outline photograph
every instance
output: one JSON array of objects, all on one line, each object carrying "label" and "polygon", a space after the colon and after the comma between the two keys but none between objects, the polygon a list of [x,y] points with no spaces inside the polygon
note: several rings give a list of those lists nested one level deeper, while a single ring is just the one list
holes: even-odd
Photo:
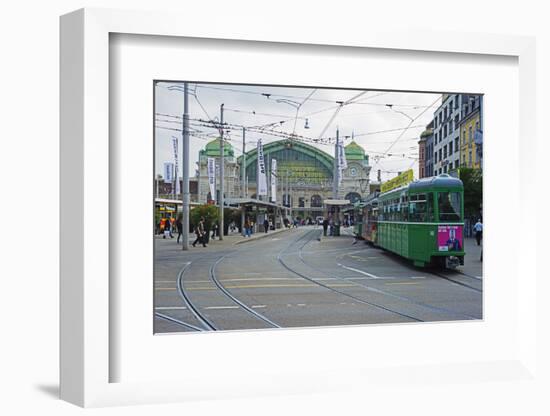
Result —
[{"label": "photograph", "polygon": [[463,92],[422,92],[356,88],[216,83],[187,80],[153,80],[154,135],[151,139],[154,157],[152,237],[154,241],[154,334],[392,324],[483,320],[483,95]]}]

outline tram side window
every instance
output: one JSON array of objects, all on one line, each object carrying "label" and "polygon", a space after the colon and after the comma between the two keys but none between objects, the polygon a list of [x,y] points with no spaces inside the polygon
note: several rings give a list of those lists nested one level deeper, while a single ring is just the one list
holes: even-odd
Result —
[{"label": "tram side window", "polygon": [[410,221],[415,222],[426,222],[426,213],[427,209],[426,204],[426,194],[419,194],[417,195],[411,195],[410,199],[409,210],[409,215]]},{"label": "tram side window", "polygon": [[426,195],[426,220],[429,222],[434,222],[435,220],[434,205],[433,200],[434,202],[434,195],[433,193],[429,193],[427,194]]},{"label": "tram side window", "polygon": [[439,221],[460,221],[461,217],[461,196],[459,192],[438,192],[438,199]]}]

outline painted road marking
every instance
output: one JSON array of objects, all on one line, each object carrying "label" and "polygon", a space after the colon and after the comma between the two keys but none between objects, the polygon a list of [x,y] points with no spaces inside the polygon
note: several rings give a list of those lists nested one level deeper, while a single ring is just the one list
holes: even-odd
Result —
[{"label": "painted road marking", "polygon": [[277,278],[267,277],[263,277],[261,278],[244,278],[224,279],[220,279],[221,282],[228,282],[249,281],[273,281],[284,280],[288,280],[295,281],[300,279],[298,278]]},{"label": "painted road marking", "polygon": [[391,282],[387,283],[384,284],[388,285],[413,285],[420,284],[417,282]]},{"label": "painted road marking", "polygon": [[267,306],[265,305],[252,305],[251,307],[256,309],[257,308],[264,308]]},{"label": "painted road marking", "polygon": [[317,287],[317,285],[313,284],[301,284],[287,285],[283,285],[271,284],[263,285],[259,284],[261,285],[246,285],[230,286],[226,286],[226,288],[231,289],[257,288],[285,288],[304,287]]},{"label": "painted road marking", "polygon": [[240,307],[238,306],[209,306],[211,307],[206,307],[202,309],[214,310],[231,309],[237,309]]},{"label": "painted road marking", "polygon": [[184,306],[164,306],[162,307],[155,307],[156,310],[184,310],[188,308]]},{"label": "painted road marking", "polygon": [[299,304],[296,305],[302,307],[306,306],[306,304],[301,303]]},{"label": "painted road marking", "polygon": [[353,268],[337,263],[337,265],[343,268],[368,276],[374,279],[379,279],[380,277],[363,271],[358,269]]}]

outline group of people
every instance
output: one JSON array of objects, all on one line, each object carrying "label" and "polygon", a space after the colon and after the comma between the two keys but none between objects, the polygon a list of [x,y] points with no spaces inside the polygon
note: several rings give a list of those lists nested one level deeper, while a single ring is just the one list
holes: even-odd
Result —
[{"label": "group of people", "polygon": [[179,243],[180,239],[183,234],[183,226],[181,218],[176,219],[172,218],[161,218],[157,226],[158,231],[163,237],[163,239],[170,238],[174,238],[173,231],[176,230],[178,234],[177,237],[177,243]]}]

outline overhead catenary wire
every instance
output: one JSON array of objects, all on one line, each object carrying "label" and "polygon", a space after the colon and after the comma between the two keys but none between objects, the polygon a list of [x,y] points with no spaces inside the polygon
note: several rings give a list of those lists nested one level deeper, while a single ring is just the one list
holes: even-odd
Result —
[{"label": "overhead catenary wire", "polygon": [[[292,115],[279,114],[268,111],[247,111],[237,108],[225,110],[242,113],[246,113],[259,116],[255,126],[247,126],[242,122],[244,118],[239,119],[240,123],[223,124],[224,135],[242,131],[243,127],[249,129],[250,138],[258,138],[266,136],[272,140],[295,140],[318,146],[331,146],[335,140],[334,136],[317,135],[313,137],[302,134],[298,136],[295,129],[297,120],[315,116],[324,112],[338,110],[337,116],[356,117],[366,116],[370,114],[389,112],[384,108],[377,111],[349,114],[342,115],[340,110],[343,104],[336,101],[317,97],[307,97],[314,92],[310,90],[309,94],[297,95],[270,93],[271,98],[282,97],[295,100],[305,100],[320,103],[324,102],[332,104],[324,108],[304,112],[304,106]],[[424,124],[409,123],[406,127],[359,132],[353,136],[358,139],[376,136],[389,135],[394,132],[399,132],[398,137],[392,141],[386,140],[374,140],[357,141],[366,147],[367,153],[382,156],[375,159],[374,167],[384,163],[392,158],[396,159],[403,158],[397,154],[405,154],[414,161],[414,154],[401,150],[402,146],[397,146],[397,143],[415,139],[402,139],[407,132],[414,133],[414,129],[426,128]],[[195,84],[195,90],[189,94],[194,96],[197,105],[195,117],[202,112],[207,120],[199,118],[190,119],[190,127],[193,132],[193,137],[197,137],[203,140],[210,140],[216,137],[216,133],[210,129],[223,127],[210,118],[208,111],[208,105],[203,105],[200,98],[206,96],[210,99],[210,95],[205,94],[197,94],[197,88],[222,90],[249,94],[259,96],[264,92],[272,91],[272,87],[257,86],[258,91],[249,91],[238,88],[228,88],[218,87],[214,84]],[[398,107],[424,110],[415,119],[420,117],[434,105],[413,104],[408,102],[401,104],[390,96],[391,92],[382,92],[369,96],[364,97],[368,90],[355,90],[353,97],[349,99],[346,105],[372,105],[380,107]],[[174,115],[157,113],[155,123],[158,128],[173,131],[180,131],[177,127],[182,118]],[[271,123],[259,124],[268,117],[276,119]],[[383,98],[374,101],[373,98],[388,95],[387,104]],[[311,109],[316,104],[310,103],[307,108]],[[294,119],[294,128],[289,124]],[[351,136],[341,135],[346,140]],[[380,149],[384,144],[389,145],[384,149]],[[319,124],[314,121],[316,129]],[[229,138],[230,142],[238,141]],[[320,119],[326,119],[324,114]],[[330,123],[334,123],[335,116]],[[398,113],[403,112],[393,109]],[[166,83],[172,85],[178,83]]]}]

